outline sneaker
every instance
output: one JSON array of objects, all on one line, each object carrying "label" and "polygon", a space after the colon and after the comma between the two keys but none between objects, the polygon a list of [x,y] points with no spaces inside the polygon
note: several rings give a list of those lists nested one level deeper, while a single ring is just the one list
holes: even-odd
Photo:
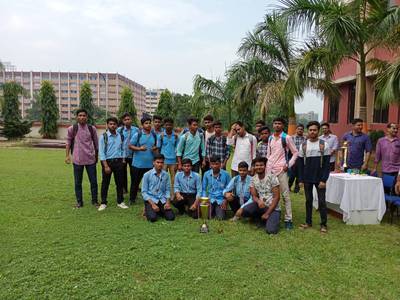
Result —
[{"label": "sneaker", "polygon": [[107,207],[107,205],[105,204],[101,204],[98,209],[98,211],[102,211],[106,209]]},{"label": "sneaker", "polygon": [[288,230],[292,230],[293,229],[293,225],[292,221],[285,221],[285,229]]},{"label": "sneaker", "polygon": [[325,234],[328,232],[327,229],[327,227],[322,225],[320,229],[320,233]]},{"label": "sneaker", "polygon": [[129,207],[123,202],[119,203],[121,204],[117,204],[118,207],[124,209],[128,209]]}]

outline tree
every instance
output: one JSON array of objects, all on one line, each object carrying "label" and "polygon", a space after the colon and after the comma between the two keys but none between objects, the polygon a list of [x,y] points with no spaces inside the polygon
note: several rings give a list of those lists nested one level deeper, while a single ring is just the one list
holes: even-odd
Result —
[{"label": "tree", "polygon": [[187,123],[187,118],[192,115],[191,104],[192,96],[185,94],[180,94],[178,93],[173,95],[173,106],[176,113],[175,116],[175,126],[180,127],[185,127]]},{"label": "tree", "polygon": [[88,113],[88,124],[92,124],[93,125],[95,124],[94,115],[95,109],[92,98],[92,92],[91,88],[90,83],[85,81],[82,85],[80,91],[80,108],[85,109]]},{"label": "tree", "polygon": [[31,108],[27,109],[26,111],[27,115],[26,118],[27,120],[32,122],[35,121],[39,121],[41,120],[42,110],[41,112],[41,107],[37,93],[36,95],[35,93],[34,98],[31,103]]},{"label": "tree", "polygon": [[[357,64],[359,71],[357,75],[356,87],[357,91],[356,96],[356,100],[359,104],[359,117],[367,121],[367,66],[373,62],[376,63],[376,58],[371,59],[369,54],[375,49],[388,45],[394,39],[392,34],[388,34],[387,27],[394,20],[398,25],[399,15],[399,8],[394,8],[389,6],[387,0],[363,0],[341,1],[319,0],[281,0],[282,6],[281,12],[288,18],[290,29],[302,28],[311,32],[313,37],[324,41],[329,52],[335,55],[334,67],[338,67],[345,60],[352,60]],[[364,130],[368,130],[365,125]]]},{"label": "tree", "polygon": [[132,91],[129,87],[124,87],[121,93],[121,100],[119,108],[117,115],[119,119],[121,119],[123,114],[125,113],[129,113],[132,117],[133,123],[135,126],[138,126],[137,113],[134,102],[134,97]]},{"label": "tree", "polygon": [[42,81],[41,88],[39,92],[39,101],[41,109],[41,120],[42,126],[39,131],[43,138],[48,138],[52,139],[56,138],[58,130],[57,122],[59,117],[59,113],[58,109],[57,100],[52,83],[46,80]]},{"label": "tree", "polygon": [[7,82],[2,85],[3,93],[3,97],[4,101],[3,106],[4,128],[3,132],[6,137],[11,139],[15,138],[19,138],[30,132],[31,123],[27,121],[22,121],[19,110],[19,96],[26,93],[22,86],[15,82]]},{"label": "tree", "polygon": [[175,110],[173,106],[173,97],[171,93],[167,88],[166,90],[165,90],[161,93],[160,98],[155,114],[160,116],[163,118],[167,117],[171,117],[174,118],[175,112]]}]

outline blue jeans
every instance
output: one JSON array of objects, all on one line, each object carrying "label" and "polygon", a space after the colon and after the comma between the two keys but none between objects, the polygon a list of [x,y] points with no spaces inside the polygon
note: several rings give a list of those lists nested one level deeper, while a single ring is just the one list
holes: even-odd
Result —
[{"label": "blue jeans", "polygon": [[82,191],[82,187],[83,173],[85,167],[87,172],[90,183],[92,200],[92,204],[96,204],[98,201],[98,191],[97,178],[96,163],[95,163],[91,165],[79,165],[73,164],[74,175],[75,191],[76,199],[79,204],[83,204]]}]

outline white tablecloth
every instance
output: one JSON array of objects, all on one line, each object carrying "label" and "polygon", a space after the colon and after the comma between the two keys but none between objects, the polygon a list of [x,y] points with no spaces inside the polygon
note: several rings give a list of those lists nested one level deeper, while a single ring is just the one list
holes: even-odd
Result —
[{"label": "white tablecloth", "polygon": [[376,217],[378,222],[381,221],[385,213],[386,208],[383,185],[381,178],[369,176],[356,175],[352,175],[345,173],[331,173],[327,182],[326,201],[329,203],[338,204],[343,213],[343,221],[346,222],[350,220],[353,214],[356,214],[365,211],[376,211]]}]

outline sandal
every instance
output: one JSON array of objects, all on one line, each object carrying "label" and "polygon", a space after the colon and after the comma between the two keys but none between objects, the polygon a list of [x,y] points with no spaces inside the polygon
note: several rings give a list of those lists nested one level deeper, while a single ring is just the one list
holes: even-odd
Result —
[{"label": "sandal", "polygon": [[327,229],[327,227],[325,226],[321,226],[320,231],[320,233],[325,234],[328,232]]},{"label": "sandal", "polygon": [[301,229],[305,229],[303,230],[311,228],[313,226],[309,224],[304,223],[306,224],[302,224],[298,227]]}]

